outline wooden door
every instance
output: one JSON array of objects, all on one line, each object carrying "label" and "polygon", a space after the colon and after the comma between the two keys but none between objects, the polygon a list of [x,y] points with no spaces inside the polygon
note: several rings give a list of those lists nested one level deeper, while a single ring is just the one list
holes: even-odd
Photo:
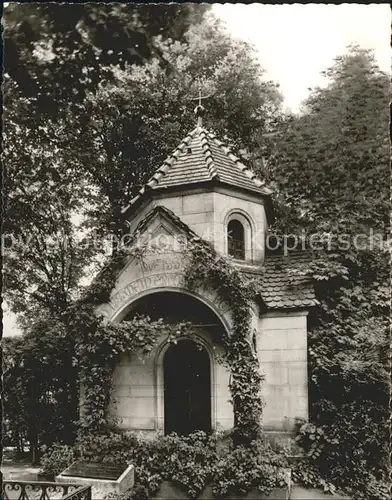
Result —
[{"label": "wooden door", "polygon": [[174,432],[180,435],[187,435],[197,430],[211,431],[211,373],[209,355],[203,347],[190,340],[181,340],[175,345],[169,347],[164,358],[164,409],[165,435]]}]

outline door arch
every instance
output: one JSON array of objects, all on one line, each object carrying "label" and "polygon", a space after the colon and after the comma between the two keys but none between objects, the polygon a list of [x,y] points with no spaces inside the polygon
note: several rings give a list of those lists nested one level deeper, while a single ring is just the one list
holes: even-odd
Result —
[{"label": "door arch", "polygon": [[164,430],[166,435],[175,432],[180,435],[187,435],[195,431],[200,430],[207,432],[211,432],[211,366],[209,354],[202,345],[188,339],[184,339],[168,347],[164,355],[163,365],[164,401]]}]

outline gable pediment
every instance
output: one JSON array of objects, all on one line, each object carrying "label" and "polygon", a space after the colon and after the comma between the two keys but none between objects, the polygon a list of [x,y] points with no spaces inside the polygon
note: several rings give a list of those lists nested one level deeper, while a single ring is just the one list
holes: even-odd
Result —
[{"label": "gable pediment", "polygon": [[158,245],[160,241],[166,238],[170,241],[170,238],[179,238],[183,237],[186,238],[186,234],[183,228],[182,229],[176,221],[168,217],[166,213],[162,210],[154,210],[154,213],[153,217],[149,218],[148,222],[141,227],[136,229],[137,238],[139,238],[141,243],[147,244],[149,243]]},{"label": "gable pediment", "polygon": [[118,276],[116,288],[121,288],[129,282],[143,277],[147,274],[156,273],[154,274],[169,273],[174,271],[181,272],[184,266],[184,251],[189,240],[196,235],[174,214],[164,207],[158,206],[153,209],[138,225],[132,236],[132,243],[127,246],[127,251],[129,257],[124,267]]},{"label": "gable pediment", "polygon": [[[100,305],[95,311],[110,321],[113,317],[117,321],[122,319],[129,304],[146,294],[164,290],[173,290],[185,292],[184,281],[184,272],[189,261],[186,246],[194,239],[201,240],[198,236],[172,212],[163,206],[157,206],[139,223],[134,234],[135,238],[128,248],[129,256],[123,268],[119,273],[108,303]],[[230,314],[228,306],[215,290],[203,290],[201,292],[205,300],[213,304],[229,324],[230,320]]]}]

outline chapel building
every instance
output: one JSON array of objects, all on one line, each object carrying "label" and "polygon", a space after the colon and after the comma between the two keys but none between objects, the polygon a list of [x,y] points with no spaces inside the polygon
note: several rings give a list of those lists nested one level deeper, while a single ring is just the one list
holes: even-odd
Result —
[{"label": "chapel building", "polygon": [[165,337],[158,341],[152,356],[142,359],[134,355],[124,355],[115,369],[113,395],[110,411],[122,429],[154,433],[158,432],[186,434],[196,430],[230,430],[233,425],[233,409],[230,399],[230,369],[216,360],[223,347],[222,336],[230,333],[231,323],[230,310],[214,290],[189,291],[183,284],[184,257],[180,246],[196,236],[211,242],[218,253],[228,257],[245,277],[257,280],[258,290],[251,308],[252,324],[256,332],[254,341],[261,371],[266,376],[261,388],[264,400],[263,427],[266,432],[292,433],[297,419],[308,419],[307,314],[316,303],[313,286],[294,270],[305,258],[297,252],[285,256],[265,251],[265,238],[271,218],[271,189],[260,179],[212,132],[205,129],[202,122],[203,107],[196,107],[198,124],[180,144],[123,211],[131,232],[149,243],[150,252],[141,260],[131,256],[119,274],[109,302],[98,309],[108,322],[120,322],[137,314],[146,314],[153,319],[162,318],[169,323],[192,321],[198,342],[186,337],[171,345]]}]

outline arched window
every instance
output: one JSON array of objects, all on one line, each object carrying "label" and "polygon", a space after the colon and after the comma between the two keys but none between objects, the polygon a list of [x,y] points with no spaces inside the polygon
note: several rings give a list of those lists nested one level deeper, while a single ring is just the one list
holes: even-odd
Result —
[{"label": "arched window", "polygon": [[243,224],[239,220],[233,219],[229,221],[227,229],[228,231],[228,254],[234,258],[244,260],[245,258],[245,232]]}]

